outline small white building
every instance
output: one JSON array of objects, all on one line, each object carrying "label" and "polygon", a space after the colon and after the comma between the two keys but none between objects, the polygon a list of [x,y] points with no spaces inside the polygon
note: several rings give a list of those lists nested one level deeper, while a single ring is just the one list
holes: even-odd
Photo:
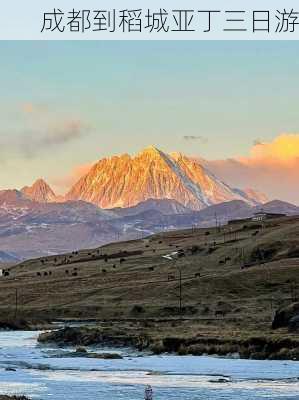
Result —
[{"label": "small white building", "polygon": [[263,211],[258,211],[260,212],[256,212],[251,219],[253,221],[262,221],[270,219],[286,217],[286,214],[272,213],[265,212]]}]

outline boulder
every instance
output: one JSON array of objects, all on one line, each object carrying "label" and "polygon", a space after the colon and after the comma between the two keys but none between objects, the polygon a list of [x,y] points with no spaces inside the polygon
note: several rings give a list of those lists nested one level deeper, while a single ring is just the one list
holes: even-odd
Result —
[{"label": "boulder", "polygon": [[291,304],[276,311],[272,324],[272,329],[276,329],[284,327],[288,327],[291,319],[299,315],[299,302],[297,302]]},{"label": "boulder", "polygon": [[299,314],[297,314],[297,315],[291,318],[289,322],[288,327],[289,332],[299,332]]}]

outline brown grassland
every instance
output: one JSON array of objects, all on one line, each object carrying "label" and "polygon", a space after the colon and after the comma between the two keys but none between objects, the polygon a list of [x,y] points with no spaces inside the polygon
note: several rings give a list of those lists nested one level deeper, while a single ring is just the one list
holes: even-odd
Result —
[{"label": "brown grassland", "polygon": [[[299,281],[299,217],[287,217],[263,222],[242,222],[220,227],[167,232],[139,240],[114,243],[95,249],[75,251],[69,254],[45,257],[27,261],[8,268],[9,275],[0,279],[0,313],[2,321],[15,320],[47,321],[58,320],[96,320],[99,329],[112,337],[134,337],[141,348],[149,347],[157,353],[164,350],[195,354],[243,352],[244,357],[250,353],[262,358],[275,353],[275,358],[284,358],[284,352],[292,350],[286,357],[297,358],[299,351],[296,332],[292,334],[283,329],[272,331],[271,323],[276,310],[297,300],[297,285]],[[172,261],[162,257],[177,252]]]}]

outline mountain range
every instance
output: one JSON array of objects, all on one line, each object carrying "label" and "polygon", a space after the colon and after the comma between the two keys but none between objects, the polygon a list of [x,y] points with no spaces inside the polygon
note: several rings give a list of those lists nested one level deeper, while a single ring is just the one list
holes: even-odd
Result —
[{"label": "mountain range", "polygon": [[101,208],[107,209],[112,208],[128,208],[150,199],[160,200],[165,199],[177,201],[177,209],[181,212],[183,207],[192,210],[200,210],[211,205],[234,200],[242,200],[252,205],[267,202],[266,196],[252,189],[234,188],[223,182],[210,172],[197,160],[186,156],[181,153],[175,153],[167,154],[152,146],[132,157],[127,154],[102,159],[93,165],[86,175],[82,176],[73,186],[65,196],[57,196],[48,184],[42,179],[37,180],[31,187],[26,186],[20,191],[29,199],[43,203],[82,200],[96,205]]},{"label": "mountain range", "polygon": [[251,189],[232,188],[212,174],[197,161],[178,153],[167,154],[151,146],[134,157],[127,155],[115,156],[101,160],[91,167],[88,173],[80,178],[65,196],[57,196],[51,188],[44,180],[40,179],[31,186],[27,186],[19,190],[0,190],[0,261],[5,262],[51,254],[63,253],[84,247],[95,247],[111,241],[134,239],[164,230],[187,228],[195,225],[200,226],[215,225],[215,214],[221,224],[230,219],[249,217],[262,206],[265,211],[283,212],[289,215],[299,214],[299,208],[289,203],[277,201],[268,202],[266,196]]}]

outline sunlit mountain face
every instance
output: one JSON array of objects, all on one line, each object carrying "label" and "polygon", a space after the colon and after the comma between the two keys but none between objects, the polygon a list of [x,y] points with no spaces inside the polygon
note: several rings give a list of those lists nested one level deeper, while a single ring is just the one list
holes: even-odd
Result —
[{"label": "sunlit mountain face", "polygon": [[197,161],[180,153],[167,154],[154,147],[149,147],[133,157],[126,154],[103,159],[96,163],[85,176],[76,183],[66,195],[67,200],[83,200],[97,205],[102,208],[131,207],[149,199],[168,199],[177,201],[182,205],[193,210],[200,210],[211,205],[233,200],[243,200],[251,204],[256,204],[260,200],[252,189],[245,192],[232,188],[212,174]]}]

